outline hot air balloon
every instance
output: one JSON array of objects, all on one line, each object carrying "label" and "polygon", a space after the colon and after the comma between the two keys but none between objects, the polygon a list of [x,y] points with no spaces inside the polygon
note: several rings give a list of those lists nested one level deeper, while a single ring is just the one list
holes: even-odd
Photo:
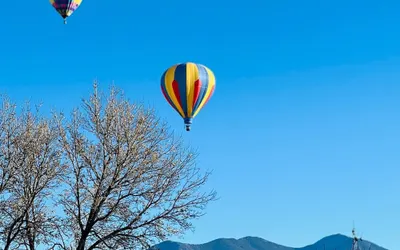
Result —
[{"label": "hot air balloon", "polygon": [[216,84],[215,76],[211,70],[204,65],[188,62],[186,63],[176,64],[165,71],[161,78],[161,89],[164,96],[168,102],[180,115],[184,120],[186,131],[190,131],[191,124],[193,119],[210,99],[214,92]]},{"label": "hot air balloon", "polygon": [[83,0],[50,0],[50,2],[52,5],[61,16],[64,20],[64,24],[68,23],[67,22],[66,19],[70,16],[71,16],[74,11],[79,7],[82,1]]}]

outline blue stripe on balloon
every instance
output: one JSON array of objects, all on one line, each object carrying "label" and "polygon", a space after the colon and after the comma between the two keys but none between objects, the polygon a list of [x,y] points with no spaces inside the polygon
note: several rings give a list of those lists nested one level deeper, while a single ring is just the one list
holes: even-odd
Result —
[{"label": "blue stripe on balloon", "polygon": [[187,116],[187,96],[186,91],[187,73],[187,69],[186,64],[179,64],[176,68],[174,74],[174,78],[177,82],[179,91],[181,108],[183,109],[186,118]]},{"label": "blue stripe on balloon", "polygon": [[200,65],[201,64],[196,64],[197,67],[199,72],[199,79],[201,83],[201,87],[199,92],[199,96],[193,108],[192,114],[193,113],[194,114],[203,100],[207,90],[208,89],[209,79],[208,73],[204,66]]}]

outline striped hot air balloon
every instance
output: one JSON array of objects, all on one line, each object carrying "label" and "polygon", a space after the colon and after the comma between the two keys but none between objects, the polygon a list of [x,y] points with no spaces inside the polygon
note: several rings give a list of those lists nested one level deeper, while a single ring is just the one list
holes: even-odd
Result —
[{"label": "striped hot air balloon", "polygon": [[188,62],[186,63],[176,64],[165,71],[161,78],[161,89],[164,96],[168,102],[180,115],[184,119],[184,123],[187,131],[190,131],[190,127],[193,119],[210,99],[214,92],[216,84],[215,76],[211,70],[204,65]]},{"label": "striped hot air balloon", "polygon": [[66,19],[73,14],[76,9],[81,5],[82,1],[83,0],[50,0],[50,2],[52,5],[61,16],[64,20],[64,24],[66,24]]}]

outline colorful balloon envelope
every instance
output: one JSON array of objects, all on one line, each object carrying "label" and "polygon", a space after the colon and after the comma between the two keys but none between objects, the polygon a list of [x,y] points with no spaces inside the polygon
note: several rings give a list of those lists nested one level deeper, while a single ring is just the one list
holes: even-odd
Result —
[{"label": "colorful balloon envelope", "polygon": [[165,71],[161,78],[161,89],[164,96],[168,102],[180,115],[184,119],[184,123],[187,131],[190,131],[191,124],[193,119],[210,99],[214,92],[216,84],[215,76],[211,70],[204,65],[188,62],[186,63],[176,64]]},{"label": "colorful balloon envelope", "polygon": [[52,5],[61,16],[64,20],[65,25],[66,23],[66,19],[74,13],[80,5],[82,2],[82,0],[50,0],[50,2]]}]

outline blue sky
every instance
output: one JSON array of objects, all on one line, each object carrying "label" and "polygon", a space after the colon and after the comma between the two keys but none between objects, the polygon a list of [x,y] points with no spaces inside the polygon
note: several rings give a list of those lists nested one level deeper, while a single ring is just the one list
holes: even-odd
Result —
[{"label": "blue sky", "polygon": [[[130,99],[144,101],[157,109],[160,115],[170,121],[172,127],[200,152],[199,164],[205,169],[213,169],[214,173],[206,188],[216,188],[221,199],[211,205],[206,216],[196,222],[196,232],[185,235],[184,242],[201,243],[219,237],[259,236],[278,243],[293,246],[304,246],[332,233],[350,234],[353,220],[363,236],[390,249],[398,249],[398,226],[400,222],[400,159],[399,155],[400,145],[400,32],[398,27],[400,2],[392,0],[382,2],[365,0],[343,1],[270,1],[264,0],[228,1],[127,1],[84,0],[82,5],[65,25],[47,1],[39,1],[34,5],[21,8],[21,1],[4,1],[0,24],[2,35],[0,41],[0,90],[20,103],[27,99],[44,102],[45,107],[68,111],[90,93],[92,81],[96,77],[104,88],[113,81],[124,90]],[[174,63],[192,61],[208,65],[214,72],[218,81],[215,95],[195,119],[191,133],[185,133],[181,119],[168,105],[160,93],[159,79],[163,71]]]}]

